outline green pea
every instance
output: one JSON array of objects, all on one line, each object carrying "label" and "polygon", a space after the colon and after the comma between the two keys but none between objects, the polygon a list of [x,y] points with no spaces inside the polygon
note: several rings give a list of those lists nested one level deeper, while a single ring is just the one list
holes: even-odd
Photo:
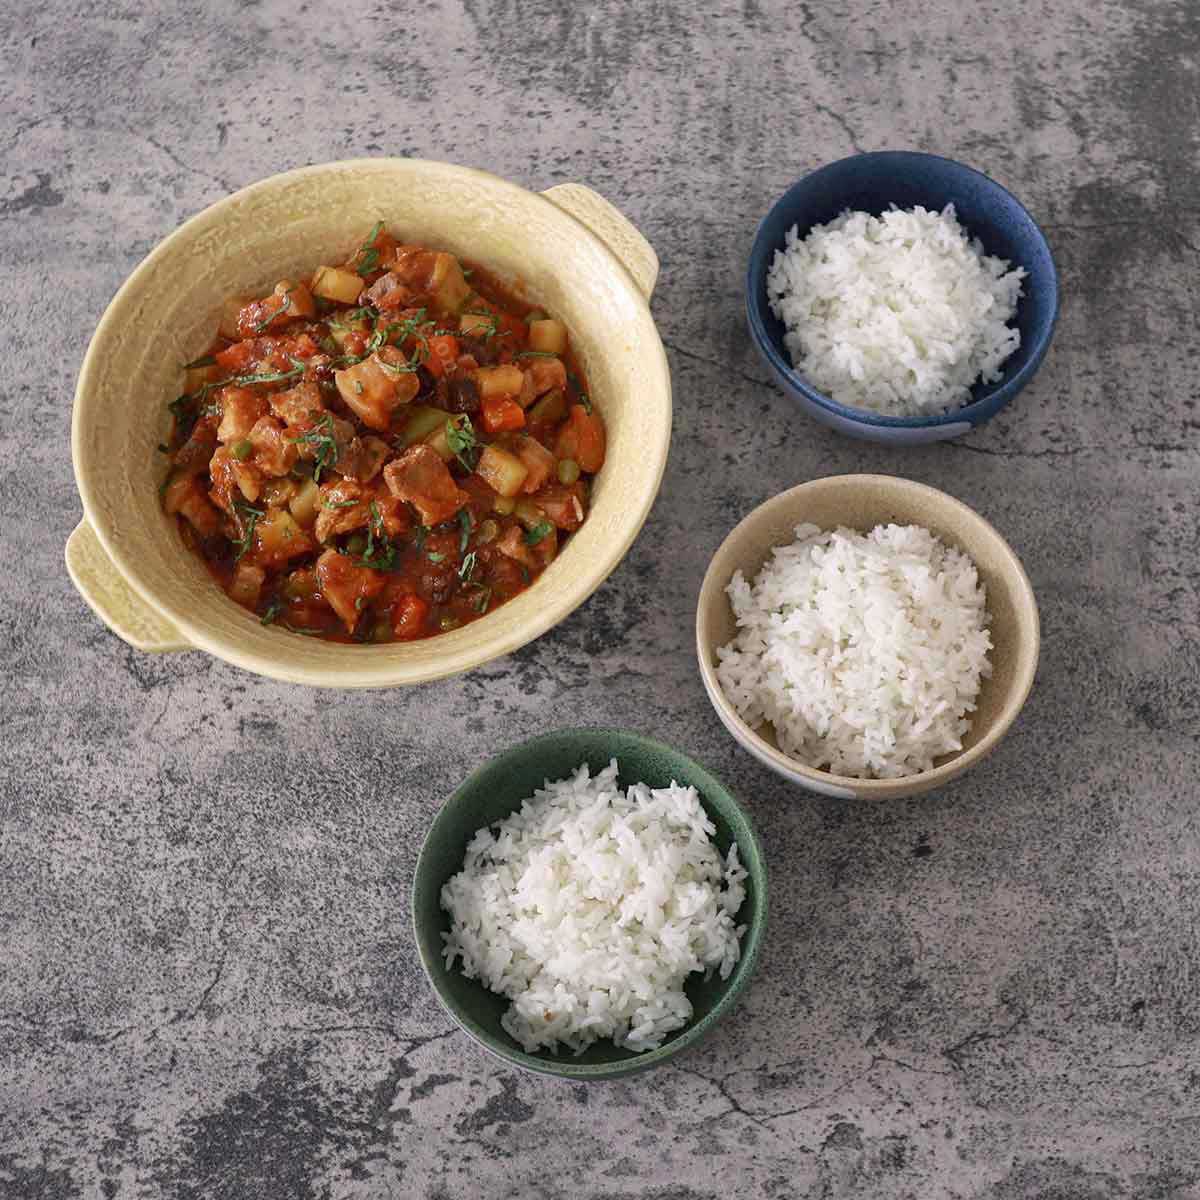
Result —
[{"label": "green pea", "polygon": [[253,446],[249,440],[242,440],[233,445],[231,452],[234,457],[239,461],[245,461],[251,454],[253,450]]},{"label": "green pea", "polygon": [[557,475],[561,484],[569,486],[579,479],[581,472],[579,465],[575,460],[565,459],[558,462],[557,467]]}]

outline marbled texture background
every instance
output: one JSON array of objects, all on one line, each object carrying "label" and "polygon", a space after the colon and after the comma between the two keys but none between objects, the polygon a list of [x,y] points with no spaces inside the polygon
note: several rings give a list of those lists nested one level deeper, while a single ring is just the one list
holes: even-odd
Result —
[{"label": "marbled texture background", "polygon": [[[720,4],[476,0],[425,4],[11,0],[0,16],[0,497],[3,772],[0,781],[0,1192],[5,1199],[531,1197],[698,1200],[729,1196],[1101,1200],[1200,1197],[1200,594],[1200,389],[1196,351],[1200,246],[1200,9],[1190,0]],[[676,438],[660,501],[627,560],[594,598],[548,637],[468,676],[406,692],[337,695],[272,684],[195,653],[155,658],[128,649],[100,625],[67,582],[61,547],[81,513],[68,458],[71,389],[90,334],[114,290],[152,244],[230,189],[299,164],[367,154],[422,155],[484,167],[534,188],[576,179],[606,194],[643,229],[663,260],[654,306],[676,385]],[[477,762],[536,731],[576,723],[627,725],[690,751],[734,786],[759,822],[773,875],[773,924],[758,976],[737,1014],[680,1064],[619,1084],[575,1087],[513,1073],[454,1030],[427,990],[408,931],[407,888],[422,833],[443,797]],[[1019,725],[986,765],[934,797],[882,807],[849,806],[792,790],[734,747],[707,704],[693,661],[691,618],[703,566],[739,514],[796,481],[856,469],[900,473],[948,490],[991,518],[1023,557],[1043,607],[1040,679]],[[917,147],[969,161],[1014,190],[1047,228],[1061,269],[1065,303],[1055,344],[1037,381],[992,425],[953,445],[897,452],[847,441],[796,416],[752,353],[742,318],[741,273],[756,221],[799,173],[858,149]]]}]

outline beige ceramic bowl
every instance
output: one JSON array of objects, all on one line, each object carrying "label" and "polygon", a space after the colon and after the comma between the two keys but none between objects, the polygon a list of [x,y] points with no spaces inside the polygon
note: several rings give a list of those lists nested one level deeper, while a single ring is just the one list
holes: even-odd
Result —
[{"label": "beige ceramic bowl", "polygon": [[[85,517],[66,544],[67,569],[79,591],[104,622],[129,644],[146,651],[201,649],[248,670],[287,681],[350,688],[411,684],[457,673],[514,650],[545,632],[583,602],[618,564],[643,524],[659,488],[671,435],[671,392],[667,362],[647,304],[659,270],[655,252],[633,226],[599,195],[579,185],[562,185],[539,195],[474,169],[413,159],[372,159],[301,168],[246,188],[192,218],[151,252],[116,294],[91,341],[77,385],[72,428],[73,461]],[[595,482],[589,518],[535,586],[478,622],[428,640],[384,646],[342,646],[264,626],[222,593],[161,511],[157,492],[166,468],[155,446],[169,434],[168,402],[182,389],[182,363],[204,352],[215,330],[220,301],[345,257],[379,219],[407,239],[455,252],[486,266],[567,324],[608,430],[608,461]]]},{"label": "beige ceramic bowl", "polygon": [[[957,500],[931,487],[891,476],[846,475],[815,480],[782,493],[754,510],[727,536],[712,561],[701,586],[696,625],[699,664],[706,691],[721,721],[745,749],[784,777],[818,793],[845,799],[892,799],[924,793],[962,774],[994,749],[1018,715],[1032,686],[1040,653],[1039,615],[1030,582],[1015,553],[988,522]],[[794,527],[805,521],[827,529],[843,526],[866,532],[880,523],[918,524],[971,556],[986,587],[992,642],[992,675],[983,684],[973,722],[962,751],[941,761],[932,770],[901,779],[875,780],[839,776],[801,764],[780,752],[769,725],[753,730],[740,719],[716,682],[716,649],[735,637],[736,625],[725,589],[736,569],[749,579],[757,574],[775,547],[795,540]]]}]

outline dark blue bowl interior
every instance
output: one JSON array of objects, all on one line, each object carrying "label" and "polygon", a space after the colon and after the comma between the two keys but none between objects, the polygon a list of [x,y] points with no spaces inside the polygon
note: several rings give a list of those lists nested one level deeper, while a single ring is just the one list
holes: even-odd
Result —
[{"label": "dark blue bowl interior", "polygon": [[[781,197],[760,225],[752,247],[747,282],[747,311],[752,333],[771,364],[808,398],[835,413],[871,425],[918,426],[988,419],[1019,391],[1038,368],[1048,346],[1059,311],[1057,274],[1049,246],[1033,218],[1007,190],[971,167],[937,156],[903,150],[860,154],[830,164],[802,178]],[[766,295],[766,276],[776,251],[783,248],[787,231],[798,225],[801,238],[815,225],[826,223],[848,209],[879,215],[891,207],[906,209],[919,205],[938,212],[951,202],[968,235],[979,239],[986,254],[1002,257],[1028,271],[1017,315],[1022,344],[1006,362],[1002,378],[994,384],[976,384],[971,404],[940,417],[895,418],[841,405],[814,389],[792,368],[783,340],[784,326],[771,312]]]}]

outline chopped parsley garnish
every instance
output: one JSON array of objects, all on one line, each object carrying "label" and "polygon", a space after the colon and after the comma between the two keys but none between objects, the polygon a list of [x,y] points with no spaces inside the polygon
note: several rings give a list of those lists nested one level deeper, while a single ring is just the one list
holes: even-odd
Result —
[{"label": "chopped parsley garnish", "polygon": [[369,506],[370,513],[366,545],[358,564],[374,570],[385,571],[393,569],[396,565],[397,549],[386,535],[382,516],[376,502],[372,500]]},{"label": "chopped parsley garnish", "polygon": [[527,350],[519,353],[516,357],[523,358],[559,358],[558,354],[552,352]]},{"label": "chopped parsley garnish", "polygon": [[265,626],[272,624],[277,618],[283,607],[282,603],[277,599],[271,602],[263,613],[260,618],[260,623]]},{"label": "chopped parsley garnish", "polygon": [[524,542],[530,546],[537,545],[553,532],[554,528],[552,522],[541,520],[531,527],[524,535]]},{"label": "chopped parsley garnish", "polygon": [[[253,333],[258,334],[264,332],[276,318],[287,313],[291,307],[290,297],[295,285],[286,290],[280,298],[283,302],[278,308],[268,311],[267,315],[253,327]],[[274,299],[273,295],[262,302],[265,306],[269,300]]]},{"label": "chopped parsley garnish", "polygon": [[491,586],[476,585],[472,585],[480,588],[480,592],[473,605],[477,613],[482,613],[486,612],[492,596],[492,590]]},{"label": "chopped parsley garnish", "polygon": [[459,512],[457,518],[459,522],[461,529],[459,550],[461,554],[465,552],[471,532],[474,526],[474,520],[469,509],[464,506]]},{"label": "chopped parsley garnish", "polygon": [[323,500],[323,506],[328,509],[342,509],[355,507],[360,502],[357,500],[335,501],[325,497]]},{"label": "chopped parsley garnish", "polygon": [[233,505],[238,521],[241,532],[239,539],[234,543],[237,548],[234,561],[240,560],[253,544],[254,533],[258,520],[265,515],[264,510],[255,508],[243,500],[235,500]]},{"label": "chopped parsley garnish", "polygon": [[313,467],[313,481],[319,483],[322,470],[332,467],[338,456],[338,448],[334,435],[333,416],[326,411],[311,428],[294,438],[289,438],[289,442],[307,445],[314,450]]},{"label": "chopped parsley garnish", "polygon": [[446,555],[442,553],[432,551],[428,553],[427,557],[429,561],[435,564],[439,564],[445,559]]},{"label": "chopped parsley garnish", "polygon": [[474,471],[478,461],[479,447],[469,415],[463,413],[448,419],[446,425],[447,444],[460,464],[469,472]]},{"label": "chopped parsley garnish", "polygon": [[465,556],[461,564],[459,571],[459,577],[464,582],[469,582],[477,564],[477,558],[476,554],[473,550]]},{"label": "chopped parsley garnish", "polygon": [[375,270],[379,262],[381,254],[375,242],[383,227],[383,221],[378,221],[356,254],[358,260],[355,270],[361,277],[365,277]]},{"label": "chopped parsley garnish", "polygon": [[580,393],[578,402],[584,407],[586,413],[590,415],[593,410],[592,404],[586,393]]}]

